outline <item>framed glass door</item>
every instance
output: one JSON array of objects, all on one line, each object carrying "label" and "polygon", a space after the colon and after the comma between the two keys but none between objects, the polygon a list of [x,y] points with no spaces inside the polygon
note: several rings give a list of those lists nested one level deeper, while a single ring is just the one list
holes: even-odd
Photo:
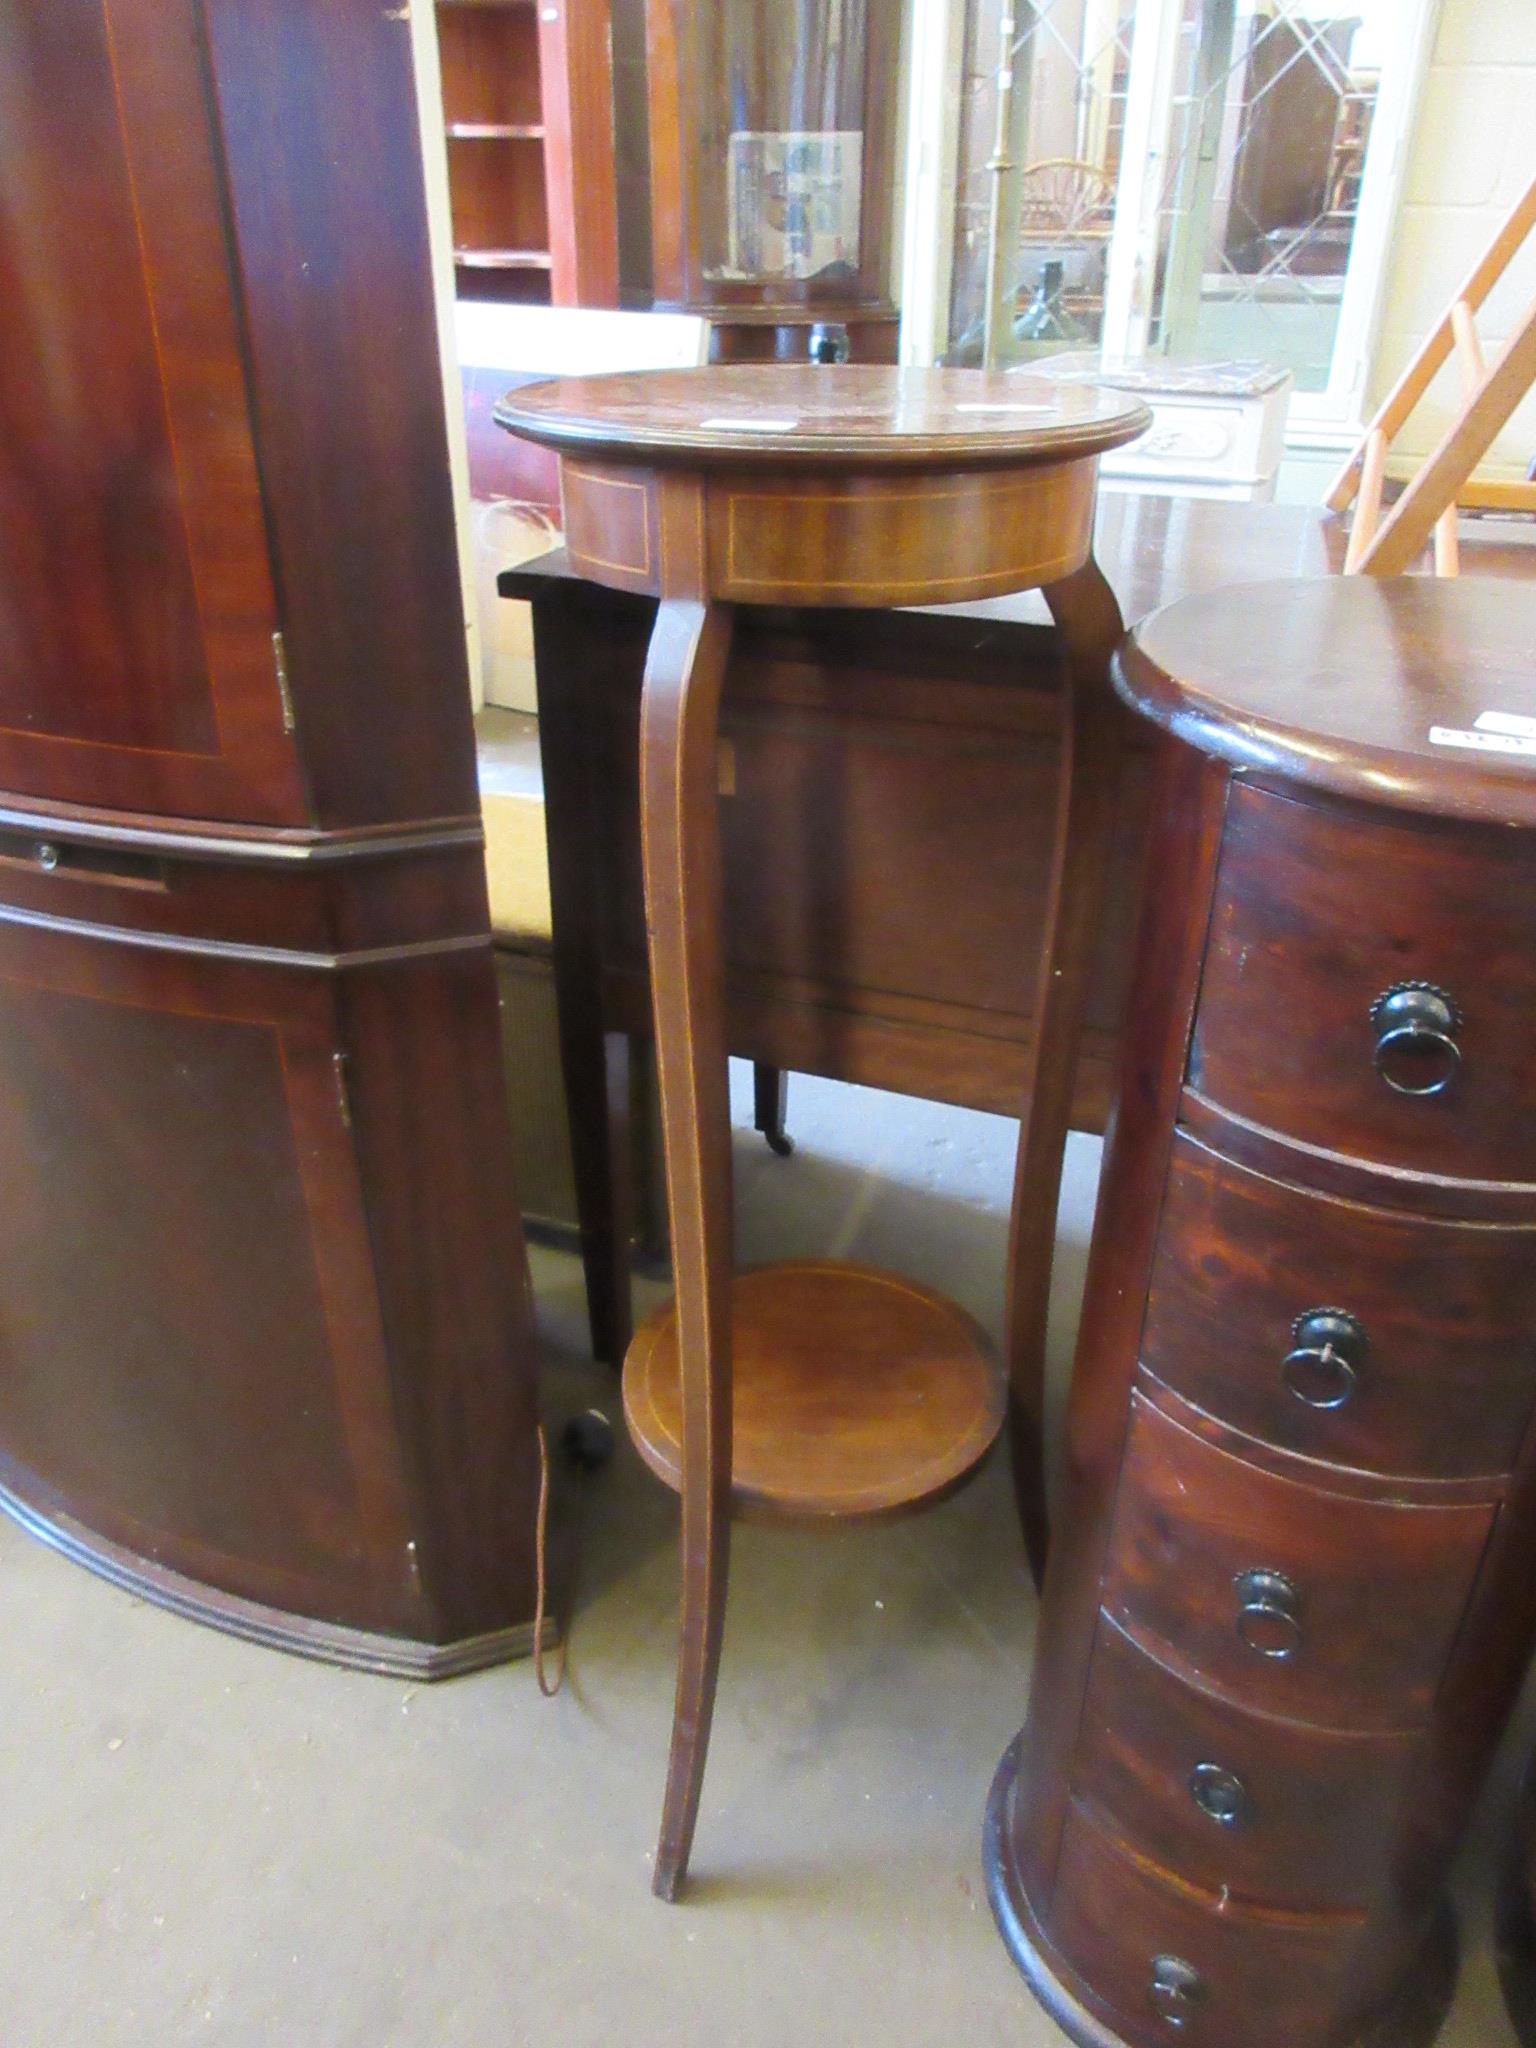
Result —
[{"label": "framed glass door", "polygon": [[1437,0],[1068,0],[966,0],[965,59],[954,153],[957,161],[947,357],[979,361],[988,333],[1000,363],[1064,349],[1097,349],[1107,361],[1160,353],[1187,360],[1263,361],[1293,371],[1292,437],[1343,435],[1360,418],[1409,133],[1437,23]]},{"label": "framed glass door", "polygon": [[1346,430],[1360,418],[1408,139],[1438,15],[1438,0],[1348,0],[1347,10],[1318,0],[1139,0],[1126,94],[1123,154],[1107,275],[1102,344],[1106,357],[1159,353],[1178,358],[1260,360],[1293,371],[1292,430]]}]

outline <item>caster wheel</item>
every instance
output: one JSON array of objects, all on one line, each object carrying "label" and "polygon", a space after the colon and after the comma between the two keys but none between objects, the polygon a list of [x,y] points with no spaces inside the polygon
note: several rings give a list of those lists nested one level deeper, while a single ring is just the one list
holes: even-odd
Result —
[{"label": "caster wheel", "polygon": [[563,1454],[568,1463],[579,1470],[596,1471],[607,1465],[612,1457],[615,1443],[613,1428],[607,1417],[599,1410],[589,1409],[571,1418],[563,1428],[560,1441]]}]

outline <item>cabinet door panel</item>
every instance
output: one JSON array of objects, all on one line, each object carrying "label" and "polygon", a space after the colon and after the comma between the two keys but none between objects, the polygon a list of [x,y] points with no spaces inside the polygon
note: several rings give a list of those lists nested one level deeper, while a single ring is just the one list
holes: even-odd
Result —
[{"label": "cabinet door panel", "polygon": [[307,806],[274,664],[275,604],[197,8],[190,0],[0,0],[0,494],[0,787],[20,793],[134,810],[268,822],[303,822]]},{"label": "cabinet door panel", "polygon": [[51,1509],[145,1558],[243,1596],[327,1618],[338,1597],[385,1629],[411,1612],[402,1491],[386,1399],[382,1339],[350,1134],[336,1083],[334,991],[327,976],[147,950],[73,933],[0,926],[0,1448],[7,1484],[46,1518]]}]

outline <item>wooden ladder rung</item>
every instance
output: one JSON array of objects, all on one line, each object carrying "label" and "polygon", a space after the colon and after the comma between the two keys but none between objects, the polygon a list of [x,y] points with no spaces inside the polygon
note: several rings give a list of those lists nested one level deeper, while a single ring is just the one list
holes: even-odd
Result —
[{"label": "wooden ladder rung", "polygon": [[1361,560],[1379,525],[1388,443],[1386,428],[1378,426],[1368,434],[1364,446],[1358,500],[1350,533],[1344,568],[1344,574],[1356,574]]},{"label": "wooden ladder rung", "polygon": [[1361,571],[1382,575],[1407,573],[1441,514],[1454,505],[1465,488],[1472,470],[1536,379],[1536,304],[1533,300],[1497,357],[1480,377],[1438,443],[1360,555],[1358,565]]},{"label": "wooden ladder rung", "polygon": [[[1471,304],[1464,297],[1453,302],[1449,314],[1459,369],[1464,403],[1470,403],[1485,375],[1485,363]],[[1453,500],[1436,521],[1434,529],[1434,567],[1437,576],[1447,577],[1459,575],[1458,501]]]},{"label": "wooden ladder rung", "polygon": [[[1453,424],[1453,436],[1475,409],[1486,418],[1487,408],[1476,406],[1487,385],[1501,381],[1487,374],[1473,317],[1536,225],[1536,182],[1534,178],[1469,273],[1444,316],[1406,366],[1374,416],[1364,436],[1331,484],[1324,501],[1331,510],[1342,513],[1359,498],[1356,526],[1360,524],[1359,513],[1367,513],[1367,543],[1379,521],[1379,496],[1374,508],[1365,503],[1379,434],[1388,445],[1411,415],[1454,350],[1459,360],[1466,403]],[[1352,534],[1350,554],[1359,567],[1366,545],[1356,546]],[[1473,464],[1486,450],[1486,442],[1472,455]]]},{"label": "wooden ladder rung", "polygon": [[1499,513],[1536,514],[1536,482],[1507,479],[1472,479],[1466,484],[1458,495],[1458,501],[1463,509]]},{"label": "wooden ladder rung", "polygon": [[1470,396],[1485,372],[1485,362],[1473,315],[1473,307],[1464,299],[1459,299],[1452,304],[1449,315],[1461,372],[1464,395]]}]

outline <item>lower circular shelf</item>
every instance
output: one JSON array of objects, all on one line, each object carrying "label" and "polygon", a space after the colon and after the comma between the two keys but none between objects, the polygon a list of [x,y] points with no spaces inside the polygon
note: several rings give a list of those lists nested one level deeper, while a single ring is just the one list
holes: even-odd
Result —
[{"label": "lower circular shelf", "polygon": [[[732,1282],[733,1511],[747,1518],[814,1522],[894,1516],[933,1503],[955,1489],[974,1471],[1000,1432],[1006,1409],[1004,1376],[994,1348],[979,1324],[956,1304],[898,1275],[841,1262],[800,1261],[742,1269]],[[623,1393],[628,1426],[645,1461],[669,1486],[680,1486],[682,1421],[675,1304],[669,1303],[637,1331],[624,1362]]]}]

